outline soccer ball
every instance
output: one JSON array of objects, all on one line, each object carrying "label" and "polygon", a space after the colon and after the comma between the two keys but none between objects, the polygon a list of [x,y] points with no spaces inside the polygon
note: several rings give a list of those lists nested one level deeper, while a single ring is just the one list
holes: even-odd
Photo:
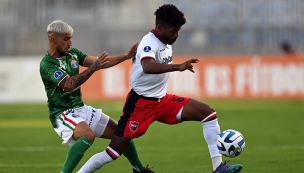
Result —
[{"label": "soccer ball", "polygon": [[217,146],[221,154],[222,154],[227,157],[235,157],[241,154],[243,151],[245,147],[245,141],[243,135],[239,132],[235,130],[231,129],[230,129],[223,131],[219,136],[217,142]]}]

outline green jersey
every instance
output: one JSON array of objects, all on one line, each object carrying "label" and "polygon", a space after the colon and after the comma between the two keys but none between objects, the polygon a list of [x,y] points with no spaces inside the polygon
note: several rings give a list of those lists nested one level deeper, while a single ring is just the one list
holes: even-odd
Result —
[{"label": "green jersey", "polygon": [[48,52],[40,62],[40,74],[45,87],[46,95],[47,93],[49,112],[49,117],[51,121],[54,128],[56,127],[56,120],[55,122],[56,117],[66,110],[70,109],[84,106],[81,96],[80,86],[71,92],[65,90],[59,87],[60,82],[61,82],[68,76],[74,76],[79,74],[79,65],[84,66],[85,61],[88,55],[74,48],[70,48],[70,55],[59,58],[53,58]]}]

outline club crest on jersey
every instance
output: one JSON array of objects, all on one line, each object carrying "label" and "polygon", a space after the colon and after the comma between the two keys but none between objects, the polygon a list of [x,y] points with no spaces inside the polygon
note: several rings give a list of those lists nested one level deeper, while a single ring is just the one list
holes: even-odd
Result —
[{"label": "club crest on jersey", "polygon": [[74,68],[74,69],[78,67],[78,62],[76,60],[72,60],[71,63],[72,68]]},{"label": "club crest on jersey", "polygon": [[149,46],[145,46],[147,47],[144,47],[143,51],[144,49],[144,52],[147,52],[151,51],[151,47]]},{"label": "club crest on jersey", "polygon": [[56,71],[54,74],[54,76],[57,80],[58,79],[64,74],[60,71]]},{"label": "club crest on jersey", "polygon": [[131,131],[131,132],[135,132],[137,129],[139,125],[139,123],[134,121],[132,121],[129,123],[129,127]]}]

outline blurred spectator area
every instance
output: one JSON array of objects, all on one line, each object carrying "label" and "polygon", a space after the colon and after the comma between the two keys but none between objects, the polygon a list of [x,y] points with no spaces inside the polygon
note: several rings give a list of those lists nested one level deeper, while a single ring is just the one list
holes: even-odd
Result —
[{"label": "blurred spectator area", "polygon": [[43,55],[48,49],[48,42],[46,32],[47,25],[55,19],[63,20],[74,28],[73,46],[91,55],[98,55],[104,50],[112,54],[119,54],[124,52],[134,43],[155,27],[155,20],[154,11],[160,6],[166,3],[173,3],[184,12],[187,22],[180,31],[178,40],[173,46],[174,54],[186,55],[209,54],[271,54],[280,53],[279,43],[286,40],[299,50],[304,51],[304,0],[298,0],[148,0],[28,0],[0,0],[0,56],[23,55]]}]

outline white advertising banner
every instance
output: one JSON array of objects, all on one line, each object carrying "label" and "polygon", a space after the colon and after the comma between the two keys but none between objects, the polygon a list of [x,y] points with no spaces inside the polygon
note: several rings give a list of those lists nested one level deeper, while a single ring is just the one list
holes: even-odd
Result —
[{"label": "white advertising banner", "polygon": [[[235,99],[272,99],[276,98],[285,99],[304,99],[304,59],[289,59],[275,56],[273,57],[261,57],[257,59],[248,57],[236,58],[228,58],[200,57],[200,62],[194,65],[195,74],[189,71],[179,72],[172,72],[168,84],[167,93],[199,99],[216,99],[220,98]],[[39,71],[39,64],[42,57],[0,57],[0,103],[29,102],[47,102],[46,95]],[[132,61],[126,61],[114,67],[96,72],[91,76],[89,80],[82,85],[81,90],[83,94],[83,99],[92,101],[97,100],[124,100],[131,88],[129,83],[132,69]],[[193,57],[181,58],[174,59],[174,63],[181,63]],[[81,72],[85,69],[81,67]]]},{"label": "white advertising banner", "polygon": [[46,102],[47,100],[46,95],[44,90],[44,86],[41,79],[39,71],[39,64],[42,57],[1,57],[0,60],[0,103],[23,102]]}]

